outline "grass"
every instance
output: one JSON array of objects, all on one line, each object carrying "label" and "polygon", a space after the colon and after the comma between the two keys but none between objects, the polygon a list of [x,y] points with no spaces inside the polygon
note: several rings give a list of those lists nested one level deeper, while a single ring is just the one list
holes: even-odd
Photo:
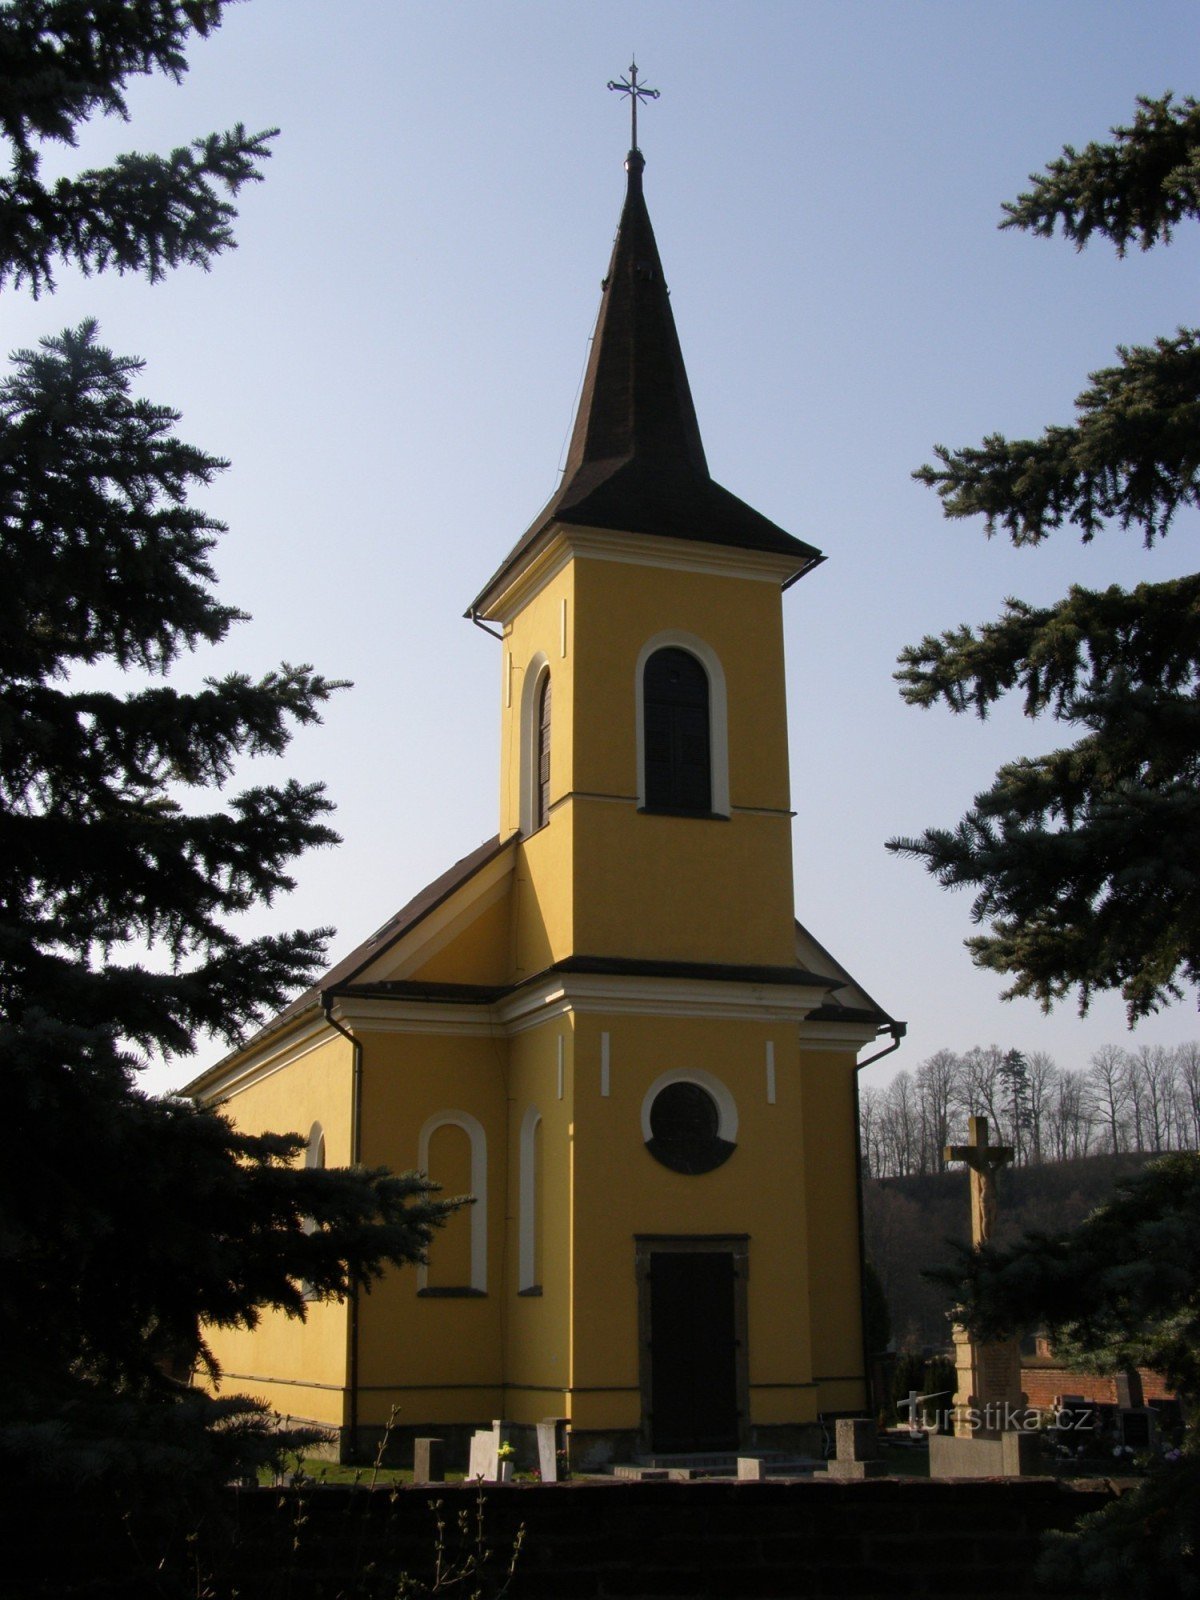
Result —
[{"label": "grass", "polygon": [[[318,1484],[341,1485],[360,1485],[366,1487],[387,1487],[414,1482],[412,1468],[393,1468],[368,1464],[353,1465],[340,1463],[320,1456],[304,1456],[285,1473],[284,1481],[290,1482],[297,1468],[307,1482]],[[264,1466],[259,1473],[259,1486],[275,1486],[277,1479],[274,1470]],[[446,1482],[463,1481],[465,1473],[449,1471],[446,1475]]]}]

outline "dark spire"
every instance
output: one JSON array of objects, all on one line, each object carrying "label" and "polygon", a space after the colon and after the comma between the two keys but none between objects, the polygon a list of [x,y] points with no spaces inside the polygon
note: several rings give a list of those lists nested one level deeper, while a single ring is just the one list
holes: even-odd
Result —
[{"label": "dark spire", "polygon": [[470,609],[473,615],[501,579],[508,577],[553,521],[784,554],[797,558],[797,575],[822,559],[818,551],[790,535],[710,478],[657,246],[643,194],[644,156],[634,147],[626,158],[627,192],[602,298],[561,486]]},{"label": "dark spire", "polygon": [[579,473],[626,459],[638,459],[644,467],[670,475],[709,476],[661,262],[641,186],[645,160],[635,147],[626,159],[627,195],[603,289],[603,295],[564,473],[564,490],[573,483]]}]

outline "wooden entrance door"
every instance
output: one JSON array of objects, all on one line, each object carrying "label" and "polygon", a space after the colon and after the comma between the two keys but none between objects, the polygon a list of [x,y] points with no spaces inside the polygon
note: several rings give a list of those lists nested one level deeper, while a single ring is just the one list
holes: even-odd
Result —
[{"label": "wooden entrance door", "polygon": [[678,1240],[638,1251],[643,1256],[642,1287],[644,1433],[652,1451],[667,1453],[722,1451],[736,1449],[742,1438],[745,1380],[744,1341],[739,1335],[744,1325],[744,1241],[737,1250],[732,1241]]}]

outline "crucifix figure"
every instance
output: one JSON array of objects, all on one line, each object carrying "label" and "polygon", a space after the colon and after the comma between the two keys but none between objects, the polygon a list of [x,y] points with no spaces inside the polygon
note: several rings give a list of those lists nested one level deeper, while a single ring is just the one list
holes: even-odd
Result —
[{"label": "crucifix figure", "polygon": [[988,1118],[974,1115],[969,1120],[969,1141],[967,1145],[945,1147],[944,1156],[947,1161],[964,1161],[970,1169],[972,1246],[976,1248],[990,1241],[994,1229],[996,1213],[996,1171],[1013,1159],[1013,1147],[988,1144]]},{"label": "crucifix figure", "polygon": [[629,71],[629,79],[609,80],[607,89],[627,94],[630,98],[632,126],[631,149],[635,152],[638,148],[637,137],[637,111],[639,100],[657,99],[661,95],[659,90],[645,87],[638,82],[636,61],[632,61]]}]

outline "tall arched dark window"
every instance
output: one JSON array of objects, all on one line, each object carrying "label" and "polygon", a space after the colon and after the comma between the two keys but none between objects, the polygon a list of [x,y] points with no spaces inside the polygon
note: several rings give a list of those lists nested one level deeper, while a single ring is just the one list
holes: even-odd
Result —
[{"label": "tall arched dark window", "polygon": [[548,820],[550,787],[551,693],[551,678],[547,670],[538,695],[535,776],[535,797],[533,824],[535,829],[544,826]]},{"label": "tall arched dark window", "polygon": [[645,799],[647,809],[705,813],[711,812],[709,679],[704,667],[694,655],[680,648],[670,647],[656,651],[645,663],[643,688]]}]

